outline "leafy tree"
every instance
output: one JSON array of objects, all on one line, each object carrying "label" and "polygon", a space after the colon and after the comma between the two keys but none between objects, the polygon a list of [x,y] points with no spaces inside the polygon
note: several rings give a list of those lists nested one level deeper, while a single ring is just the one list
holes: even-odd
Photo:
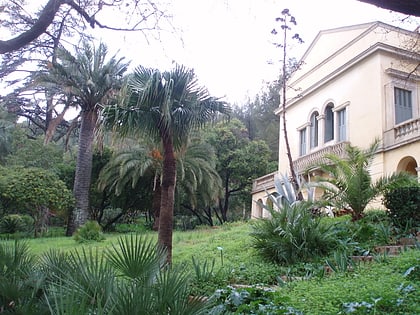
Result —
[{"label": "leafy tree", "polygon": [[45,170],[37,168],[3,168],[0,177],[0,194],[3,204],[11,211],[20,211],[29,213],[34,219],[35,229],[35,236],[44,229],[48,218],[49,214],[53,212],[61,212],[65,211],[72,205],[74,200],[70,191],[66,187],[64,183],[54,174]]},{"label": "leafy tree", "polygon": [[269,172],[269,162],[270,152],[268,146],[262,141],[250,141],[245,127],[238,119],[233,119],[228,123],[220,123],[210,130],[208,130],[205,136],[207,141],[215,148],[217,159],[217,170],[222,180],[223,190],[223,194],[219,201],[218,209],[223,222],[228,221],[228,213],[232,197],[238,197],[242,205],[245,203],[250,207],[250,193],[252,186],[252,180]]},{"label": "leafy tree", "polygon": [[11,150],[12,136],[12,132],[15,126],[16,119],[15,115],[9,114],[1,102],[0,103],[0,163],[2,163],[5,157],[9,154]]},{"label": "leafy tree", "polygon": [[12,134],[13,138],[10,152],[5,161],[5,165],[11,166],[35,167],[53,171],[63,160],[63,149],[57,145],[52,143],[44,146],[43,139],[39,138],[28,138],[26,134],[26,128],[20,126],[15,128]]},{"label": "leafy tree", "polygon": [[120,133],[124,135],[142,133],[161,143],[163,152],[160,217],[158,242],[166,249],[168,254],[167,259],[171,263],[172,249],[172,231],[176,177],[176,159],[175,155],[176,149],[182,147],[187,141],[191,131],[202,126],[211,119],[218,112],[224,113],[228,111],[226,104],[211,96],[205,88],[199,86],[194,71],[178,65],[170,71],[162,72],[158,70],[145,68],[140,66],[135,71],[129,82],[129,92],[126,102],[117,106],[104,109],[104,121],[106,125],[112,126]]},{"label": "leafy tree", "polygon": [[250,140],[264,140],[270,148],[271,154],[271,158],[276,164],[278,160],[279,146],[278,136],[279,134],[279,119],[274,112],[279,106],[280,102],[280,80],[267,84],[266,89],[256,96],[253,101],[249,100],[248,103],[242,106],[234,108],[232,115],[232,117],[237,118],[246,126]]},{"label": "leafy tree", "polygon": [[314,185],[321,187],[324,191],[324,198],[340,209],[343,208],[351,208],[353,221],[362,218],[364,209],[374,198],[383,193],[388,189],[400,185],[406,185],[410,183],[416,183],[415,177],[406,173],[395,173],[389,176],[384,176],[373,182],[371,174],[369,170],[379,146],[379,140],[375,140],[368,148],[364,150],[349,144],[346,147],[346,158],[342,158],[334,154],[329,154],[325,155],[326,162],[315,166],[315,168],[321,170],[325,175],[317,178]]},{"label": "leafy tree", "polygon": [[84,42],[81,48],[77,50],[75,57],[64,49],[60,49],[58,62],[53,64],[47,63],[46,67],[49,71],[47,75],[40,75],[39,82],[45,85],[60,91],[62,95],[73,98],[75,103],[81,108],[81,121],[75,179],[73,191],[76,202],[75,207],[70,214],[67,231],[67,235],[72,235],[76,229],[87,221],[89,212],[89,193],[91,181],[92,161],[92,150],[95,126],[97,122],[99,109],[112,103],[123,83],[123,75],[127,69],[128,65],[122,58],[118,59],[114,56],[107,60],[107,47],[102,43],[96,48]]}]

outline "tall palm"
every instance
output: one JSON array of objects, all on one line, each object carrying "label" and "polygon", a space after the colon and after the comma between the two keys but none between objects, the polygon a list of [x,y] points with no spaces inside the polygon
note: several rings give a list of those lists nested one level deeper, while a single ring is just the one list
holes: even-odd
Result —
[{"label": "tall palm", "polygon": [[76,52],[75,56],[63,48],[58,53],[58,61],[54,63],[48,63],[46,66],[48,70],[47,74],[39,77],[41,83],[46,85],[60,93],[72,98],[76,106],[80,107],[81,111],[80,115],[81,123],[79,137],[79,146],[77,158],[76,171],[73,191],[76,202],[75,207],[70,215],[68,224],[67,235],[71,235],[78,227],[87,221],[89,210],[89,190],[91,182],[92,158],[92,149],[94,138],[94,132],[100,107],[106,106],[113,102],[117,93],[123,84],[123,75],[127,69],[128,65],[123,58],[118,59],[114,56],[107,59],[108,49],[102,42],[97,48],[85,42]]},{"label": "tall palm", "polygon": [[339,208],[346,207],[351,208],[353,221],[361,218],[366,207],[373,199],[382,193],[392,185],[409,182],[415,179],[407,173],[395,173],[388,176],[384,176],[373,182],[371,174],[369,169],[372,163],[379,146],[379,140],[375,140],[368,148],[364,150],[348,144],[346,148],[346,159],[334,154],[329,154],[325,155],[326,162],[315,167],[327,175],[320,177],[315,185],[323,189],[325,198]]},{"label": "tall palm", "polygon": [[176,179],[176,167],[175,150],[185,143],[191,130],[200,127],[208,121],[218,112],[226,113],[228,109],[226,104],[210,96],[207,90],[199,85],[193,70],[177,65],[170,71],[160,72],[159,70],[142,67],[136,69],[129,83],[129,94],[126,102],[117,106],[107,108],[104,112],[104,124],[112,126],[123,135],[141,132],[162,143],[163,158],[160,217],[158,239],[159,243],[167,249],[167,260],[171,263],[174,198]]}]

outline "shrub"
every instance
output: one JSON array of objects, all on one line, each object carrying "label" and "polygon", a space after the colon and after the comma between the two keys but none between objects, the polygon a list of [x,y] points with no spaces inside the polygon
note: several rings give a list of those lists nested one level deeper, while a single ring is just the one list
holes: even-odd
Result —
[{"label": "shrub", "polygon": [[262,256],[271,261],[286,264],[292,264],[298,261],[311,261],[315,257],[319,257],[326,254],[335,247],[337,243],[334,237],[332,226],[325,223],[321,224],[321,218],[312,215],[308,206],[306,203],[295,203],[292,205],[284,205],[280,212],[271,210],[271,218],[259,219],[253,223],[253,230],[250,235],[253,239],[253,245],[259,252]]},{"label": "shrub", "polygon": [[100,226],[97,221],[87,221],[86,223],[77,230],[74,236],[75,240],[80,243],[92,241],[101,241],[105,239],[103,235],[102,230]]},{"label": "shrub", "polygon": [[384,197],[384,204],[389,211],[389,215],[394,225],[400,228],[409,228],[416,227],[420,226],[420,187],[416,186],[412,187],[398,187],[394,189],[387,192]]},{"label": "shrub", "polygon": [[10,215],[5,215],[0,221],[0,233],[8,234],[12,234],[20,232],[30,232],[33,227],[34,221],[30,216],[26,215],[12,214],[8,214]]}]

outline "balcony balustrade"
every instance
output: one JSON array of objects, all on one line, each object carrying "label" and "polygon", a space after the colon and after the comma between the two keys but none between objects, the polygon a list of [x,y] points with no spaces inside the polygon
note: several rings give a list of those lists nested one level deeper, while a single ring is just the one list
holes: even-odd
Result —
[{"label": "balcony balustrade", "polygon": [[398,139],[407,137],[416,136],[420,135],[420,118],[406,122],[408,123],[401,124],[395,127],[394,130],[395,139],[399,140]]},{"label": "balcony balustrade", "polygon": [[[313,166],[318,164],[327,162],[327,160],[323,157],[327,154],[334,154],[340,157],[345,157],[346,155],[345,148],[348,142],[341,142],[336,144],[327,146],[320,149],[304,156],[300,157],[293,162],[295,170],[299,173],[301,173]],[[252,193],[268,190],[274,187],[274,176],[279,172],[274,172],[256,179],[253,183]]]},{"label": "balcony balustrade", "polygon": [[323,157],[327,154],[333,154],[344,158],[346,155],[345,148],[348,142],[341,142],[336,144],[324,147],[316,151],[298,158],[293,162],[295,170],[299,173],[301,173],[312,167],[328,161]]}]

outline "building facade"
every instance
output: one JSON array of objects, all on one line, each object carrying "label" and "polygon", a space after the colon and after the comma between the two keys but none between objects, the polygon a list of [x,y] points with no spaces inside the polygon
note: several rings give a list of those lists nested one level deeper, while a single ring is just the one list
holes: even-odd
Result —
[{"label": "building facade", "polygon": [[[380,148],[370,169],[373,178],[399,171],[405,171],[420,176],[420,33],[405,30],[379,22],[375,22],[323,31],[319,33],[302,58],[300,69],[291,76],[288,82],[286,110],[287,131],[295,170],[300,173],[312,165],[321,162],[325,153],[332,153],[344,156],[344,148],[347,143],[366,149],[377,137],[381,140]],[[269,214],[255,200],[265,204],[270,202],[267,195],[274,192],[274,178],[276,172],[254,180],[252,194],[252,217],[264,217]],[[278,173],[289,173],[283,130],[282,108],[278,107],[276,113],[280,118],[279,153]]]}]

